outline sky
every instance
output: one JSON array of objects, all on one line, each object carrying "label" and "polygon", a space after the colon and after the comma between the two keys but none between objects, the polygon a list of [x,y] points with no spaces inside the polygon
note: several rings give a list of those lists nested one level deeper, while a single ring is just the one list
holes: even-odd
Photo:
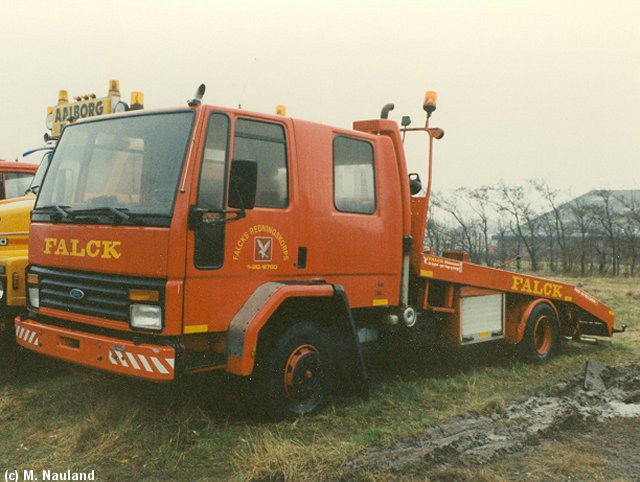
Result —
[{"label": "sky", "polygon": [[[410,115],[415,126],[424,124],[423,97],[425,90],[438,91],[438,106],[430,125],[443,128],[447,134],[435,144],[433,187],[439,191],[539,178],[567,194],[578,195],[592,189],[640,189],[640,0],[446,0],[355,1],[145,0],[76,1],[0,0],[0,159],[14,159],[24,151],[44,144],[46,107],[56,104],[59,89],[67,89],[71,97],[90,92],[106,96],[109,79],[118,79],[126,102],[131,91],[144,91],[146,109],[183,106],[201,82],[206,84],[205,103],[273,114],[277,105],[285,104],[289,116],[348,129],[354,120],[378,117],[383,105],[392,101],[396,107],[389,117],[399,121],[403,115]],[[426,175],[426,140],[423,134],[413,134],[406,142],[410,170]]]}]

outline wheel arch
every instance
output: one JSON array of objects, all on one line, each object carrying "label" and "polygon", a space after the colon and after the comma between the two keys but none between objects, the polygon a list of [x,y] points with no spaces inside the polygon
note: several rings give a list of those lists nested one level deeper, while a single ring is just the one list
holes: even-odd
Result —
[{"label": "wheel arch", "polygon": [[266,347],[293,322],[305,319],[320,325],[330,325],[335,334],[340,335],[333,338],[336,342],[332,349],[339,358],[341,366],[350,367],[345,372],[356,380],[355,384],[368,394],[368,376],[358,341],[355,325],[344,289],[340,286],[326,283],[291,283],[269,282],[262,285],[257,289],[233,318],[226,336],[225,345],[228,372],[240,376],[250,376],[253,372],[257,355],[260,349]]},{"label": "wheel arch", "polygon": [[558,321],[558,329],[560,329],[560,321],[561,319],[559,311],[556,305],[551,300],[544,298],[527,299],[523,297],[516,304],[520,306],[521,314],[516,325],[507,336],[509,343],[516,344],[521,342],[525,335],[528,320],[531,314],[536,307],[542,305],[548,305],[553,311]]}]

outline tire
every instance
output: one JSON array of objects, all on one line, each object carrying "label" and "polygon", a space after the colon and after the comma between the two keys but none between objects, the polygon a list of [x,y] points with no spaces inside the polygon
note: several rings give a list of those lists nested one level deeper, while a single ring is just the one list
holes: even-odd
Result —
[{"label": "tire", "polygon": [[331,353],[330,338],[312,322],[300,322],[289,327],[276,338],[258,359],[253,382],[257,390],[258,406],[267,417],[277,420],[315,413],[326,405],[333,386],[335,367]]},{"label": "tire", "polygon": [[558,319],[553,309],[547,304],[538,304],[532,311],[527,322],[524,336],[519,346],[523,355],[527,360],[538,363],[545,362],[553,356],[558,349],[559,342]]}]

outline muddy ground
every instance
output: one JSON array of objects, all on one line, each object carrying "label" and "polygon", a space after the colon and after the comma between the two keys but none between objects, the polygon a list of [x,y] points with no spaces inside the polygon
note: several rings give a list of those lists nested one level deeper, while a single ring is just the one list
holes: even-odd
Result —
[{"label": "muddy ground", "polygon": [[455,417],[414,437],[404,440],[389,448],[366,453],[344,464],[342,476],[343,480],[385,480],[492,481],[511,480],[640,481],[640,364],[616,368],[608,368],[590,361],[585,368],[585,373],[563,381],[530,397],[513,401],[493,400],[480,412]]}]

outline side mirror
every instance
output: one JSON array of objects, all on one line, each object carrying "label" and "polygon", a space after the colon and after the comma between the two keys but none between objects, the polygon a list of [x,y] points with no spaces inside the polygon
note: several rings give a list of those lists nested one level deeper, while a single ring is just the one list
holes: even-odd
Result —
[{"label": "side mirror", "polygon": [[410,172],[409,177],[410,194],[415,195],[419,194],[422,188],[422,182],[419,175],[416,173],[411,173]]},{"label": "side mirror", "polygon": [[230,207],[238,209],[253,209],[255,205],[256,192],[257,188],[257,162],[254,160],[233,160],[231,164],[231,169],[229,185],[229,199],[228,203]]}]

